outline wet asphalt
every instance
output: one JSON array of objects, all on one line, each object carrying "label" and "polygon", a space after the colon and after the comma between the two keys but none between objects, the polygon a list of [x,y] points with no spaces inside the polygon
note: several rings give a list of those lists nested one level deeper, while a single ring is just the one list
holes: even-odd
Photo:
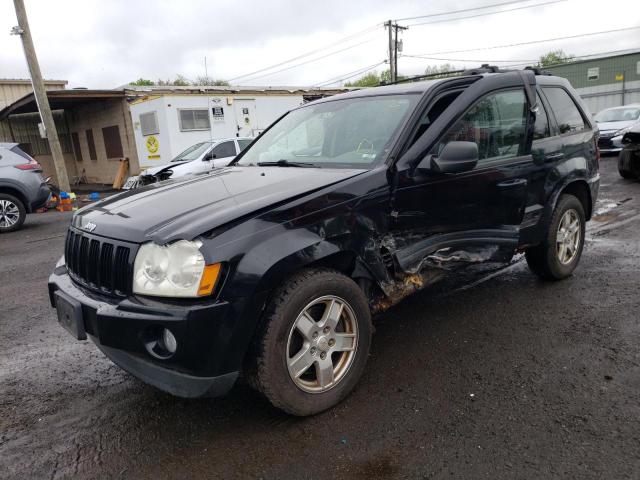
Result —
[{"label": "wet asphalt", "polygon": [[75,342],[57,323],[47,295],[46,280],[62,250],[70,213],[51,213],[29,216],[23,231],[0,236],[0,478],[314,478],[507,478],[511,479],[556,478],[640,479],[640,183],[620,179],[612,157],[603,159],[599,212],[589,226],[582,262],[572,277],[556,284],[537,281],[521,260],[497,272],[456,279],[441,287],[416,294],[376,319],[372,350],[367,370],[356,390],[340,406],[311,418],[294,418],[279,412],[244,384],[237,385],[228,396],[217,399],[187,400],[175,398],[140,382],[111,363],[89,342]]}]

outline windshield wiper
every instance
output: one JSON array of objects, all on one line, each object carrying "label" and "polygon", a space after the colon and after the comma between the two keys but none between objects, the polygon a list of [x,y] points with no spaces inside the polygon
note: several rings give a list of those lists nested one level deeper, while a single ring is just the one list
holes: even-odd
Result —
[{"label": "windshield wiper", "polygon": [[280,159],[282,160],[274,161],[258,162],[257,165],[260,166],[268,166],[289,167],[312,168],[319,168],[315,164],[306,162],[292,162],[285,159]]}]

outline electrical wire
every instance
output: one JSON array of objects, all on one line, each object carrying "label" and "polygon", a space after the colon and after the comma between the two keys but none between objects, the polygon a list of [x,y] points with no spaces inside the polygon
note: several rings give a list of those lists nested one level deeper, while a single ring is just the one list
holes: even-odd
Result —
[{"label": "electrical wire", "polygon": [[439,23],[446,23],[461,20],[480,17],[510,12],[542,6],[560,3],[567,1],[568,0],[553,0],[545,2],[508,9],[492,12],[478,14],[460,17],[424,22],[415,23],[411,24],[407,24],[406,27],[411,27],[434,24]]},{"label": "electrical wire", "polygon": [[418,58],[426,58],[435,55],[442,55],[458,53],[462,53],[485,50],[504,48],[542,43],[560,40],[572,39],[598,35],[640,29],[640,26],[634,26],[632,27],[625,27],[625,28],[594,32],[575,35],[560,37],[524,42],[475,48],[471,49],[457,50],[438,52],[432,52],[423,54],[411,55],[402,55]]},{"label": "electrical wire", "polygon": [[314,54],[345,42],[346,41],[352,39],[370,32],[381,27],[383,24],[377,24],[368,28],[349,35],[324,46],[307,52],[270,66],[245,74],[230,78],[229,81],[234,81],[243,78],[252,76],[295,61]]},{"label": "electrical wire", "polygon": [[344,48],[324,55],[319,57],[313,58],[309,60],[292,65],[281,69],[244,79],[244,81],[251,81],[268,76],[270,76],[288,70],[296,68],[328,57],[357,47],[377,40],[377,38],[372,38],[367,40]]},{"label": "electrical wire", "polygon": [[527,3],[533,0],[514,0],[510,1],[477,7],[459,10],[429,14],[411,17],[406,17],[393,20],[397,22],[403,21],[414,20],[422,18],[429,18],[450,15],[461,13],[464,13],[472,11],[476,11],[490,8],[503,6],[521,3]]},{"label": "electrical wire", "polygon": [[388,63],[388,60],[385,59],[384,61],[365,67],[346,73],[340,75],[324,81],[317,84],[316,86],[319,87],[341,82],[362,74],[374,69],[381,65]]}]

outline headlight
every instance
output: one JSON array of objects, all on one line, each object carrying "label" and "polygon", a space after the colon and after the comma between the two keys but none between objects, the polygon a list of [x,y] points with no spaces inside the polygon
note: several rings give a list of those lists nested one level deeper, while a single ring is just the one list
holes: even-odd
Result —
[{"label": "headlight", "polygon": [[617,131],[612,135],[613,137],[625,134],[627,132],[631,129],[631,126],[620,129],[620,130]]},{"label": "headlight", "polygon": [[152,243],[143,244],[138,251],[134,264],[133,292],[146,295],[170,297],[198,297],[208,295],[212,292],[220,272],[220,264],[206,265],[202,254],[199,249],[203,243],[198,241],[194,242],[181,240],[166,246],[162,246]]}]

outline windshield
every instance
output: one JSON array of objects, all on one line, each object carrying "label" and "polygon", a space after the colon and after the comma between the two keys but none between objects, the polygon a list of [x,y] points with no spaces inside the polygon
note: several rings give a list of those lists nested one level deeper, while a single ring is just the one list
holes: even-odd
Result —
[{"label": "windshield", "polygon": [[198,158],[211,146],[212,142],[201,142],[193,145],[182,152],[173,159],[172,158],[171,162],[181,162],[190,161],[194,160]]},{"label": "windshield", "polygon": [[636,107],[632,107],[628,108],[617,108],[604,110],[598,113],[594,118],[597,122],[609,122],[630,121],[634,121],[640,119],[640,108]]},{"label": "windshield", "polygon": [[273,162],[277,164],[310,164],[317,167],[334,168],[369,168],[378,160],[387,154],[394,134],[417,100],[419,95],[399,95],[367,97],[330,101],[304,107],[291,112],[258,138],[237,163],[239,165],[256,165]]}]

